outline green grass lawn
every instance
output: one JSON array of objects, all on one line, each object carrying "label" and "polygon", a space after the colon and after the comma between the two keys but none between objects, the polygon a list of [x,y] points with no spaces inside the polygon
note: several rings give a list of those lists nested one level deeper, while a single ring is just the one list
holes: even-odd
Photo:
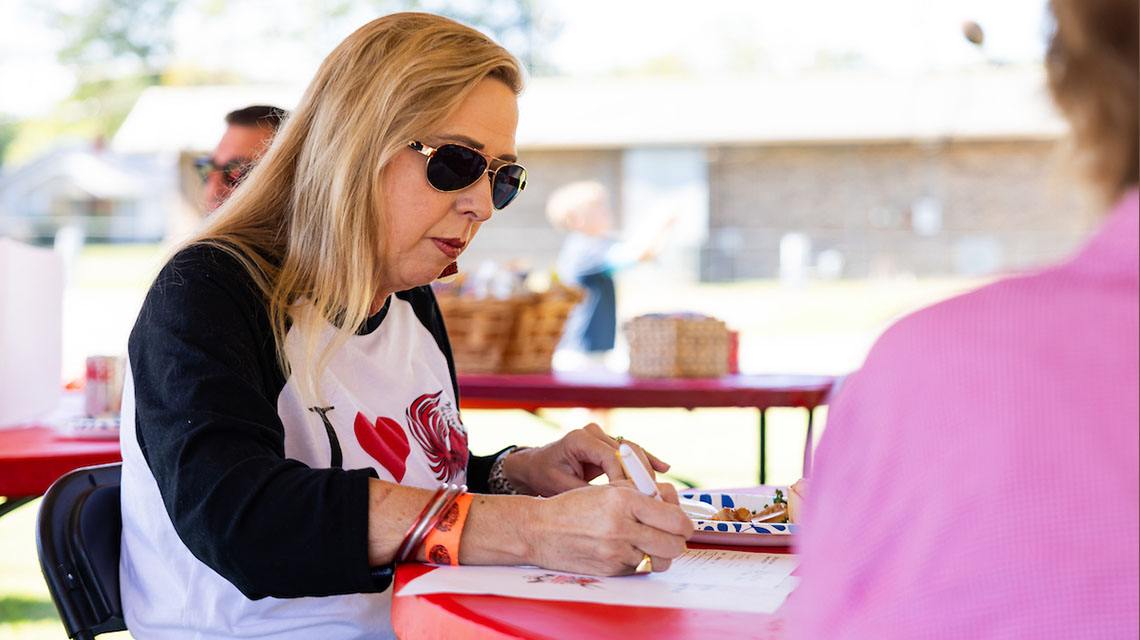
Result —
[{"label": "green grass lawn", "polygon": [[[619,283],[618,308],[623,319],[654,311],[695,310],[721,318],[741,333],[740,361],[743,372],[842,373],[857,368],[870,344],[890,321],[905,311],[978,286],[979,281],[953,280],[845,281],[813,284],[791,290],[771,281],[708,285],[655,281],[642,270]],[[634,440],[674,466],[669,475],[707,488],[755,485],[757,475],[758,415],[750,409],[619,409],[606,415],[609,432]],[[64,378],[81,376],[86,354],[123,354],[130,326],[165,248],[133,244],[125,247],[94,246],[84,249],[64,296]],[[34,526],[39,501],[34,501],[0,519],[0,638],[15,640],[61,638],[63,633],[35,559]],[[584,410],[545,410],[539,418],[521,411],[464,411],[472,452],[489,453],[509,444],[543,444],[590,419]],[[799,477],[804,444],[806,412],[794,409],[772,409],[768,421],[768,481],[773,484],[789,484]],[[824,431],[826,408],[817,412],[816,440]]]}]

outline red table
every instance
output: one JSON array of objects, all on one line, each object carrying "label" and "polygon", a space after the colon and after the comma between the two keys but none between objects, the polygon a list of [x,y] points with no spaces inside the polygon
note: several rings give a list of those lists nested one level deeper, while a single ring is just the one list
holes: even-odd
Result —
[{"label": "red table", "polygon": [[0,495],[6,499],[0,505],[0,516],[44,493],[55,480],[72,470],[87,466],[121,461],[119,440],[85,440],[60,438],[52,428],[45,426],[28,426],[0,430]]},{"label": "red table", "polygon": [[[449,638],[482,639],[530,638],[548,640],[578,640],[585,638],[604,640],[658,639],[731,638],[777,639],[783,637],[784,622],[780,611],[770,614],[689,609],[678,609],[609,605],[574,602],[534,600],[490,595],[450,594],[445,593],[416,596],[399,596],[400,589],[413,579],[433,569],[427,565],[409,563],[397,567],[392,608],[393,625],[399,638]],[[788,547],[736,547],[719,545],[714,548],[767,553],[786,553],[792,550]],[[761,491],[763,486],[745,489],[725,490],[732,492]],[[695,548],[709,548],[708,545],[690,544]]]},{"label": "red table", "polygon": [[538,375],[460,375],[461,408],[515,408],[533,411],[543,407],[633,408],[656,407],[696,408],[701,407],[750,407],[759,410],[759,484],[766,482],[766,410],[772,407],[807,408],[807,430],[804,457],[804,476],[810,475],[813,410],[824,404],[835,379],[830,376],[806,375],[731,375],[718,378],[634,378],[625,373],[603,372],[581,372]]},{"label": "red table", "polygon": [[[714,638],[777,639],[783,637],[784,623],[779,611],[771,614],[691,609],[676,609],[521,599],[502,596],[440,593],[415,596],[399,596],[399,590],[411,580],[433,569],[428,565],[408,564],[399,566],[396,573],[392,617],[397,636],[401,638],[528,639],[559,640],[627,640],[650,637],[656,640]],[[779,548],[757,547],[715,547],[746,551],[779,552]]]},{"label": "red table", "polygon": [[[827,376],[781,375],[737,375],[704,379],[636,379],[622,373],[591,372],[538,375],[460,375],[459,380],[462,408],[515,408],[533,411],[540,407],[579,407],[602,408],[635,407],[752,407],[760,410],[760,485],[765,479],[766,410],[771,407],[800,407],[808,410],[807,444],[811,442],[812,410],[824,403],[834,379]],[[43,494],[53,481],[75,468],[120,461],[118,440],[82,440],[61,438],[48,426],[30,425],[22,428],[0,430],[0,495],[7,500],[0,504],[0,516],[33,498]],[[60,413],[79,412],[81,394],[66,394]],[[805,446],[804,475],[808,475],[811,464],[811,446]]]}]

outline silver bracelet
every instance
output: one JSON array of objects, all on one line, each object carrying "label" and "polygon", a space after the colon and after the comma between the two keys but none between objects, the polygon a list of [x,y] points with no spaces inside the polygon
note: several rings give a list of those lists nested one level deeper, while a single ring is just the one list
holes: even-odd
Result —
[{"label": "silver bracelet", "polygon": [[445,484],[438,489],[409,530],[397,551],[395,561],[399,563],[406,562],[413,558],[417,549],[421,546],[428,533],[438,522],[459,496],[467,492],[466,485]]},{"label": "silver bracelet", "polygon": [[509,454],[527,449],[530,447],[518,447],[512,446],[498,456],[492,466],[488,481],[489,489],[492,494],[507,495],[517,495],[519,493],[506,476],[503,470],[503,461]]}]

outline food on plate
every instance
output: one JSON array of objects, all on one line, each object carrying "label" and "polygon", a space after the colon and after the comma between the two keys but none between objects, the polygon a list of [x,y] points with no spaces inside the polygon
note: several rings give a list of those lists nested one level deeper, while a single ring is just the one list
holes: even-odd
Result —
[{"label": "food on plate", "polygon": [[783,503],[775,503],[753,514],[749,521],[755,522],[772,523],[784,523],[788,521],[787,510],[787,505]]},{"label": "food on plate", "polygon": [[752,515],[751,521],[755,522],[774,523],[784,523],[788,522],[787,513],[787,503],[781,489],[776,489],[772,503]]},{"label": "food on plate", "polygon": [[[781,525],[800,522],[797,518],[802,515],[804,500],[807,493],[807,480],[802,478],[788,488],[773,489],[773,494],[758,493],[752,494],[721,494],[715,493],[680,496],[679,501],[684,512],[701,527],[702,523],[714,521],[759,524],[776,524]],[[792,533],[792,528],[777,527],[773,531]]]},{"label": "food on plate", "polygon": [[734,508],[724,507],[711,516],[710,520],[741,522],[784,523],[788,522],[788,505],[781,489],[776,489],[772,503],[765,506],[758,511],[754,511],[743,507]]},{"label": "food on plate", "polygon": [[798,518],[802,517],[804,503],[808,490],[808,479],[802,478],[789,487],[787,504],[788,510],[788,521],[794,523],[799,522]]},{"label": "food on plate", "polygon": [[751,520],[752,511],[743,507],[734,509],[729,507],[724,507],[718,511],[712,516],[711,520],[727,521],[746,522]]}]

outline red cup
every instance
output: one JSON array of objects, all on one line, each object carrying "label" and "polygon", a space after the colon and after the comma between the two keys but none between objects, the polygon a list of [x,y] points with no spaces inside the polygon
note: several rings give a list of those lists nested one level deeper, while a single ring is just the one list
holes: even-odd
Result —
[{"label": "red cup", "polygon": [[124,370],[123,358],[115,356],[91,356],[86,359],[85,403],[85,412],[89,418],[101,418],[118,417],[120,413]]}]

